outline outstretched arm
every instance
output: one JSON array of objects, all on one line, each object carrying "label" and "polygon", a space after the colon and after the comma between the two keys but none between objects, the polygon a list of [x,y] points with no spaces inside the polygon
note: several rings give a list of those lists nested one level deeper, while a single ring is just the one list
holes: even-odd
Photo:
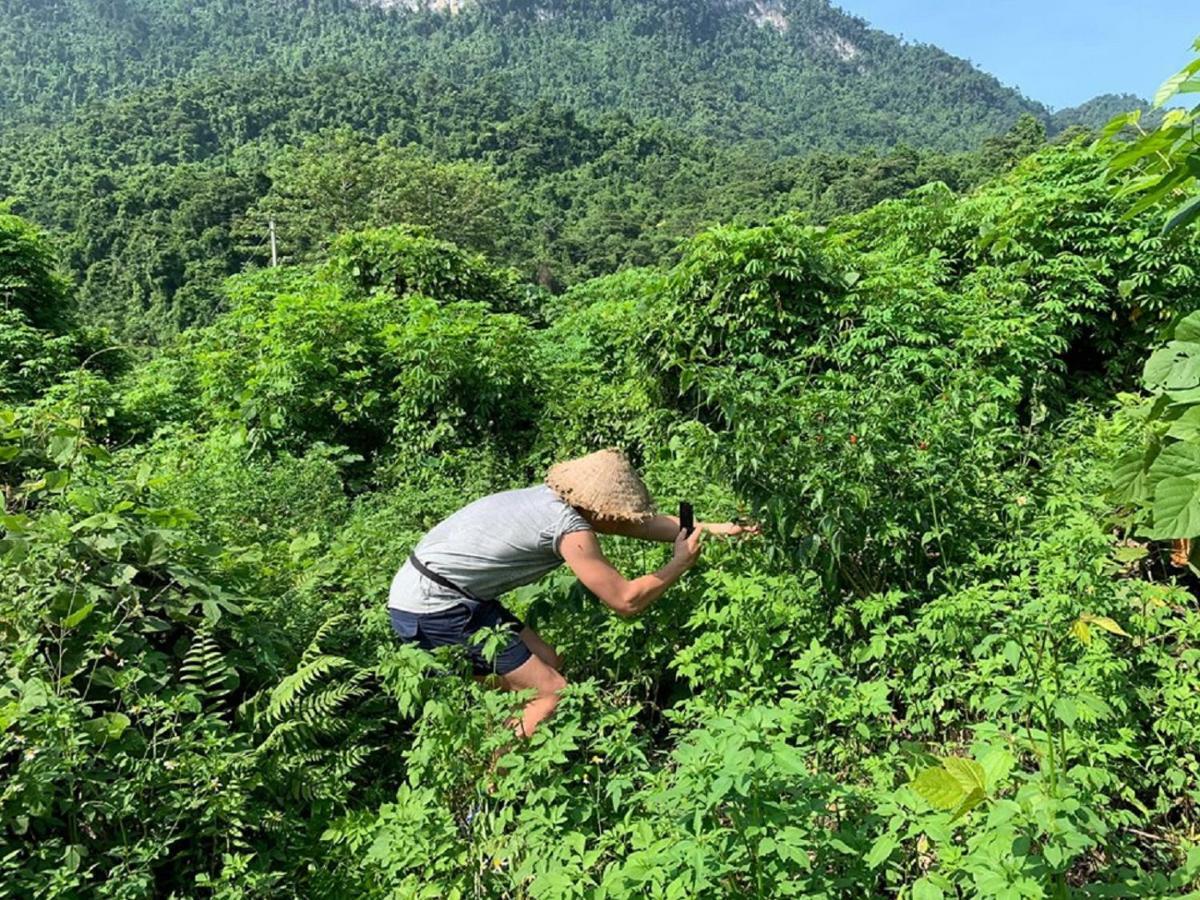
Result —
[{"label": "outstretched arm", "polygon": [[[674,541],[680,530],[679,519],[674,516],[658,515],[640,523],[633,523],[612,520],[596,519],[593,524],[598,532],[666,543]],[[759,534],[761,529],[756,525],[743,525],[736,523],[715,523],[699,522],[696,530],[720,536],[735,536],[745,534]]]},{"label": "outstretched arm", "polygon": [[698,559],[702,531],[697,528],[689,538],[677,527],[674,555],[668,563],[657,571],[631,580],[624,577],[604,556],[596,534],[591,531],[572,532],[561,539],[560,548],[564,560],[585,587],[619,615],[626,617],[637,615],[662,595]]}]

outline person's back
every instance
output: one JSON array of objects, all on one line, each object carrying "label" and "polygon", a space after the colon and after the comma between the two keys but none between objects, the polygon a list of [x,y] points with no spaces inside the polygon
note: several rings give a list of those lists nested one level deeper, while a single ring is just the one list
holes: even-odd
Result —
[{"label": "person's back", "polygon": [[[425,567],[476,597],[493,600],[517,587],[534,582],[563,563],[559,548],[563,535],[591,528],[586,520],[546,484],[492,494],[472,502],[445,519],[425,535],[412,552]],[[464,601],[461,593],[424,577],[409,560],[397,571],[389,595],[389,607],[418,615],[447,610]]]}]

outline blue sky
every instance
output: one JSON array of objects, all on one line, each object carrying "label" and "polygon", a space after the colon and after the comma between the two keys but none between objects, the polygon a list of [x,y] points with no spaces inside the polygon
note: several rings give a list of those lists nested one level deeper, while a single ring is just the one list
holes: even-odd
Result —
[{"label": "blue sky", "polygon": [[1130,92],[1149,99],[1160,83],[1190,60],[1190,45],[1200,31],[1200,4],[1195,0],[994,0],[833,0],[834,4],[880,28],[912,42],[931,43],[970,61],[1027,95],[1056,109],[1076,105],[1098,94]]}]

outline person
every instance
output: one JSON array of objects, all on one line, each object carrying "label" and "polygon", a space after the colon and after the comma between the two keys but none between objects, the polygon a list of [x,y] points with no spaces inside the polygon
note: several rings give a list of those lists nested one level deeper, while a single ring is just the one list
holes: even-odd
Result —
[{"label": "person", "polygon": [[[656,514],[646,487],[624,454],[611,448],[551,466],[543,484],[492,494],[470,503],[432,528],[417,544],[392,581],[387,604],[392,626],[401,639],[428,650],[447,645],[464,646],[479,680],[495,675],[503,690],[535,692],[515,726],[518,736],[527,736],[553,712],[566,685],[561,657],[540,635],[505,608],[498,598],[512,589],[534,582],[564,562],[590,592],[619,616],[636,616],[657,600],[697,561],[704,533],[731,536],[759,531],[736,523],[698,523],[689,537],[676,517]],[[651,541],[675,543],[671,560],[655,572],[627,580],[604,556],[597,534],[621,535]],[[485,628],[508,632],[490,660],[473,636]]]}]

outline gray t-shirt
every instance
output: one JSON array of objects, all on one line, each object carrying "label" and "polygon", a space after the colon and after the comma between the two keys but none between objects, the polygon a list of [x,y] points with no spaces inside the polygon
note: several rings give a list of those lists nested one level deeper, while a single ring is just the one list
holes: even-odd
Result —
[{"label": "gray t-shirt", "polygon": [[[494,599],[514,588],[534,582],[563,562],[558,543],[565,534],[591,529],[587,521],[545,484],[502,492],[476,500],[439,523],[420,540],[413,552],[424,565],[437,574],[481,598]],[[389,594],[388,607],[418,614],[444,611],[463,601],[461,595],[422,576],[407,560],[394,577]]]}]

